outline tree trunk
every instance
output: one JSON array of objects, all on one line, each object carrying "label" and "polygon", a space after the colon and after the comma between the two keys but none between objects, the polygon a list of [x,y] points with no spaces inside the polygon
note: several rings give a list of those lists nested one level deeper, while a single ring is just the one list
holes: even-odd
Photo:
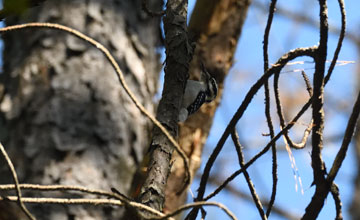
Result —
[{"label": "tree trunk", "polygon": [[[119,83],[114,71],[102,53],[87,43],[66,33],[54,30],[36,29],[29,29],[4,34],[4,72],[1,79],[5,89],[0,106],[2,117],[2,140],[16,168],[20,182],[40,184],[58,184],[83,186],[91,188],[109,190],[113,187],[126,194],[130,187],[135,170],[149,144],[151,125],[130,100]],[[41,6],[33,9],[20,18],[7,18],[7,25],[32,21],[60,23],[76,29],[98,40],[112,52],[125,75],[125,79],[139,100],[150,112],[154,112],[153,97],[157,89],[157,81],[160,68],[159,57],[154,51],[159,44],[159,19],[150,17],[141,10],[141,1],[94,0],[48,1]],[[105,207],[43,205],[27,205],[32,213],[39,219],[118,219],[122,214],[122,208]],[[12,183],[10,174],[1,158],[0,183]],[[158,10],[161,5],[160,0],[149,1],[149,7]],[[64,193],[56,193],[57,196],[64,196]]]}]

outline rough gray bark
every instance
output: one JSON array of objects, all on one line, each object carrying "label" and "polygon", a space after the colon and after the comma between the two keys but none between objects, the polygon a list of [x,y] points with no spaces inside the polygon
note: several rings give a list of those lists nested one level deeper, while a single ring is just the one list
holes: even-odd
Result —
[{"label": "rough gray bark", "polygon": [[[2,80],[5,90],[0,106],[2,117],[2,140],[15,165],[20,181],[29,183],[79,185],[92,188],[110,190],[111,186],[124,193],[128,191],[137,165],[149,145],[149,132],[152,126],[149,122],[132,103],[120,85],[114,71],[100,52],[86,43],[68,34],[53,30],[35,29],[4,34],[4,74]],[[159,36],[159,19],[149,18],[141,9],[141,1],[101,0],[49,1],[34,9],[21,20],[13,18],[7,20],[7,24],[22,23],[30,21],[52,22],[67,25],[89,35],[102,43],[113,52],[124,73],[126,81],[144,106],[153,113],[154,106],[153,97],[157,89],[157,80],[160,67],[159,56],[155,53]],[[113,219],[121,216],[122,209],[108,207],[40,205],[42,206],[29,206],[33,214],[40,219]],[[12,183],[10,176],[1,158],[0,183]],[[148,5],[155,9],[161,5],[159,1],[155,0]]]},{"label": "rough gray bark", "polygon": [[[188,66],[192,56],[193,49],[189,42],[187,34],[187,1],[179,0],[168,0],[166,12],[164,19],[166,58],[165,79],[164,88],[157,112],[157,118],[168,130],[173,137],[177,138],[178,134],[178,119],[181,102],[185,88],[185,84],[188,77]],[[170,141],[161,131],[158,127],[154,127],[150,153],[151,157],[148,168],[147,176],[141,189],[141,193],[138,200],[147,205],[162,212],[165,199],[165,191],[171,168],[171,160],[174,149],[173,145]],[[183,184],[177,190],[185,189]],[[181,181],[185,184],[185,178]]]}]

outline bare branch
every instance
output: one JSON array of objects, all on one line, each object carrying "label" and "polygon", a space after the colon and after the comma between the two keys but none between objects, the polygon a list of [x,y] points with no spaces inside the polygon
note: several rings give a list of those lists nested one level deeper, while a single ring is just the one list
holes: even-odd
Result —
[{"label": "bare branch", "polygon": [[[225,142],[231,131],[235,126],[238,121],[242,116],[254,96],[268,78],[276,71],[284,67],[289,61],[301,56],[314,56],[315,51],[317,47],[314,47],[302,48],[298,48],[294,50],[290,51],[282,56],[277,62],[277,63],[270,68],[250,89],[242,103],[227,126],[225,130],[213,151],[208,160],[205,166],[202,178],[201,179],[197,197],[195,201],[202,201],[205,192],[206,186],[211,169]],[[248,166],[269,149],[270,145],[267,145],[258,155],[253,158],[255,160],[247,162]],[[293,125],[289,124],[286,128],[273,138],[270,144],[273,144],[283,133],[286,129],[291,127]],[[245,164],[244,168],[243,168],[236,172],[235,176],[242,172],[242,171],[248,167]],[[305,108],[309,107],[309,104],[306,104]],[[234,176],[231,177],[234,178]]]},{"label": "bare branch", "polygon": [[353,135],[360,112],[360,90],[358,94],[358,95],[348,122],[347,125],[342,143],[340,148],[336,156],[332,166],[326,180],[330,183],[333,182],[341,166],[344,159],[345,159],[347,151]]},{"label": "bare branch", "polygon": [[21,193],[21,188],[20,190],[18,178],[14,167],[5,149],[2,144],[1,142],[0,144],[0,149],[1,153],[5,159],[7,163],[9,169],[12,175],[14,183],[15,183],[15,188],[17,196],[17,201],[21,209],[26,215],[30,220],[35,220],[35,218],[29,211],[24,204],[23,201]]},{"label": "bare branch", "polygon": [[[342,24],[341,31],[336,51],[327,75],[324,77],[327,48],[328,27],[327,14],[327,9],[326,0],[319,0],[320,8],[320,42],[319,47],[315,61],[314,89],[313,102],[313,117],[314,123],[312,141],[312,165],[314,173],[314,184],[316,185],[316,189],[315,193],[306,209],[306,211],[302,219],[315,219],[318,215],[324,205],[324,201],[331,189],[332,183],[329,178],[325,179],[325,174],[326,172],[324,163],[321,157],[323,123],[324,119],[323,108],[323,89],[324,85],[329,80],[340,51],[345,32],[346,18],[343,0],[338,0],[340,11],[342,15]],[[336,175],[337,171],[333,170],[333,173],[330,178],[334,179]],[[342,163],[340,158],[345,155],[342,152],[340,157],[338,162]],[[350,117],[347,129],[351,127]],[[344,140],[349,137],[345,134]],[[342,149],[346,152],[347,146]],[[352,111],[356,113],[356,108]],[[353,129],[351,133],[353,133]]]},{"label": "bare branch", "polygon": [[312,131],[312,148],[311,157],[313,172],[314,184],[316,187],[315,193],[309,205],[307,206],[306,211],[302,219],[316,219],[324,204],[324,199],[329,191],[329,187],[325,179],[326,170],[324,162],[323,162],[321,153],[323,146],[322,138],[323,140],[324,118],[324,112],[323,108],[324,98],[323,94],[324,90],[324,79],[325,67],[327,52],[328,28],[327,5],[325,0],[319,0],[320,8],[320,40],[319,47],[317,51],[317,55],[315,58],[315,71],[313,83],[312,115],[314,123]]},{"label": "bare branch", "polygon": [[[274,93],[276,104],[277,113],[279,118],[281,128],[285,127],[285,119],[283,114],[279,91],[279,81],[280,73],[276,72],[274,76]],[[312,119],[307,128],[308,129],[305,129],[303,137],[300,143],[294,143],[287,132],[284,133],[285,140],[290,147],[296,149],[301,149],[305,147],[310,133],[312,128],[313,123]],[[308,92],[311,87],[312,86],[308,85],[307,86]],[[312,94],[312,88],[310,93],[308,94]],[[308,84],[307,80],[304,81]],[[306,75],[302,75],[305,76],[306,78]],[[287,150],[291,151],[290,149]]]},{"label": "bare branch", "polygon": [[336,49],[334,53],[334,55],[329,68],[326,76],[325,77],[325,84],[330,78],[337,61],[342,45],[343,40],[344,40],[346,29],[346,15],[344,3],[344,0],[338,0],[341,16],[341,26],[340,33]]},{"label": "bare branch", "polygon": [[[263,219],[267,219],[267,217],[264,212],[263,205],[262,207],[261,201],[257,193],[256,192],[255,187],[250,177],[249,173],[245,170],[244,171],[244,176],[245,178],[251,193],[253,200],[254,201],[259,213],[261,218]],[[242,147],[240,143],[238,134],[236,131],[236,129],[234,129],[231,134],[232,139],[235,146],[238,157],[239,163],[241,168],[245,165],[244,160],[244,156],[242,151]]]},{"label": "bare branch", "polygon": [[[78,205],[84,205],[88,204],[93,205],[110,205],[123,206],[127,203],[117,200],[113,199],[95,199],[85,198],[87,199],[81,198],[34,198],[24,197],[22,199],[24,203],[46,204],[57,204]],[[159,216],[164,216],[164,214],[158,211],[140,203],[133,202],[129,202],[128,206],[129,205],[130,205],[141,210],[145,210]],[[0,201],[7,200],[13,201],[17,201],[18,197],[16,196],[9,196],[5,197],[0,197]]]},{"label": "bare branch", "polygon": [[[125,203],[121,201],[113,199],[99,199],[85,198],[87,199],[81,198],[35,198],[23,197],[22,200],[25,203],[48,204],[56,204],[79,205],[84,205],[88,204],[93,205],[110,205],[123,206],[127,203],[133,207],[141,210],[145,210],[160,217],[152,217],[147,219],[154,219],[158,220],[165,219],[174,219],[170,218],[186,210],[194,207],[213,206],[217,207],[224,211],[228,215],[230,219],[237,220],[234,214],[226,207],[220,203],[214,202],[197,202],[188,204],[180,207],[173,212],[166,215],[154,209],[143,204],[130,201]],[[16,202],[19,198],[17,196],[13,196],[1,197],[0,195],[0,201],[6,200]]]},{"label": "bare branch", "polygon": [[196,207],[211,206],[215,206],[219,208],[225,212],[229,217],[230,219],[237,220],[237,219],[233,213],[230,210],[220,203],[214,202],[196,202],[188,204],[187,204],[180,207],[176,210],[173,212],[166,215],[162,217],[156,218],[151,218],[154,219],[159,220],[166,219],[169,217],[174,216],[185,210]]},{"label": "bare branch", "polygon": [[[192,57],[193,49],[189,42],[187,34],[187,1],[179,0],[167,0],[166,13],[164,20],[165,41],[166,55],[166,61],[164,87],[161,99],[157,111],[157,118],[170,132],[174,137],[178,137],[178,120],[180,107],[188,75],[189,63]],[[152,141],[149,152],[150,154],[150,161],[148,167],[147,176],[141,190],[139,201],[152,207],[162,211],[165,199],[165,191],[167,182],[171,167],[171,159],[174,149],[172,145],[159,129],[154,127]],[[185,168],[186,174],[183,186],[180,188],[178,193],[182,193],[187,187],[191,180],[191,172],[190,174],[188,159],[184,152],[181,150],[186,161]]]},{"label": "bare branch", "polygon": [[[264,69],[264,73],[268,70],[269,66],[268,62],[268,45],[270,30],[273,18],[275,11],[277,0],[272,0],[270,5],[269,8],[269,13],[265,30],[263,44]],[[277,180],[278,182],[277,173],[277,160],[276,141],[272,146],[272,179],[273,181],[271,197],[270,199],[269,206],[266,212],[266,216],[269,217],[273,205],[275,201],[276,194]],[[271,117],[270,108],[270,96],[268,80],[266,80],[264,84],[265,100],[265,113],[269,130],[270,135],[270,139],[274,138],[274,129]]]},{"label": "bare branch", "polygon": [[[243,199],[247,200],[252,203],[254,201],[253,200],[252,196],[248,195],[248,194],[237,189],[232,184],[228,184],[224,189],[228,191],[231,195],[236,196]],[[272,209],[274,213],[278,214],[278,215],[290,220],[296,220],[300,219],[300,216],[298,216],[289,212],[289,210],[283,209],[279,206],[274,205]],[[223,183],[215,177],[211,177],[209,178],[209,182],[214,185],[218,186]],[[266,198],[261,198],[262,205],[263,203],[265,207],[269,207],[270,203],[270,201],[265,199]]]},{"label": "bare branch", "polygon": [[[107,191],[101,190],[90,189],[86,187],[77,186],[61,185],[48,185],[28,184],[19,184],[20,189],[23,190],[47,191],[75,191],[97,195],[105,196],[113,198],[119,198],[119,196],[115,196],[114,194]],[[0,185],[0,191],[7,191],[11,190],[16,189],[16,185],[12,184],[3,184],[5,185]],[[130,200],[130,199],[123,195],[119,195],[125,198],[122,199],[125,199]]]},{"label": "bare branch", "polygon": [[280,131],[264,148],[244,165],[244,167],[240,169],[235,172],[229,177],[216,189],[206,197],[205,196],[204,200],[207,200],[213,197],[218,193],[231,181],[237,176],[243,172],[250,166],[259,158],[263,155],[270,149],[271,145],[275,142],[288,130],[292,127],[295,123],[304,113],[309,107],[311,104],[311,99],[309,99],[309,100],[302,108],[289,124]]},{"label": "bare branch", "polygon": [[331,193],[333,197],[335,203],[336,211],[336,215],[335,220],[341,220],[343,219],[342,212],[342,203],[340,197],[339,189],[337,185],[334,183],[332,183],[331,189]]}]

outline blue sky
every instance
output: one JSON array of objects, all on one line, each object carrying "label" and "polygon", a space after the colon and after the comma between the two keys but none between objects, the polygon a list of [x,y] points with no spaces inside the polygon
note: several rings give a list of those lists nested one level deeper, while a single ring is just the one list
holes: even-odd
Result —
[{"label": "blue sky", "polygon": [[[267,14],[252,6],[248,14],[236,52],[234,65],[225,83],[225,90],[223,100],[216,114],[214,123],[204,153],[203,162],[206,160],[224,130],[226,125],[240,104],[243,98],[253,83],[263,74],[262,45],[264,29],[266,24]],[[325,101],[332,104],[325,104],[326,123],[324,132],[325,138],[343,134],[350,111],[356,97],[356,91],[355,71],[357,63],[358,55],[355,47],[351,41],[345,40],[338,60],[349,61],[355,61],[356,63],[336,67],[332,77],[325,90]],[[310,187],[312,180],[312,173],[310,155],[311,147],[309,142],[305,150],[293,151],[300,178],[301,177],[304,193],[295,190],[296,184],[287,151],[279,151],[279,156],[278,174],[279,182],[277,194],[276,205],[294,214],[301,216],[314,193],[314,187]],[[269,43],[269,55],[270,63],[273,63],[284,53],[293,48],[317,45],[319,39],[316,27],[295,23],[281,16],[275,16],[271,31]],[[260,134],[267,132],[266,123],[263,113],[264,105],[264,93],[262,89],[256,96],[244,116],[239,123],[239,132],[244,145],[244,151],[247,160],[264,147],[268,140]],[[343,208],[344,219],[349,219],[348,210],[352,197],[354,176],[357,171],[353,155],[354,150],[352,146],[335,181],[339,185]],[[264,158],[259,159],[253,167],[249,170],[259,194],[266,198],[270,198],[271,188],[271,157],[268,153]],[[224,192],[213,200],[222,202],[232,210],[239,219],[260,219],[254,204],[233,197],[228,192]],[[238,168],[236,153],[229,140],[220,155],[213,171],[214,174],[220,174],[223,180]],[[294,65],[287,68],[288,72],[283,74],[279,85],[285,87],[284,92],[297,94],[297,89],[304,86],[299,79],[299,72],[291,72],[295,69],[304,69],[310,77],[314,70],[312,62],[299,65]],[[277,6],[302,14],[306,14],[314,19],[318,19],[318,1],[293,1],[279,1]],[[357,1],[346,1],[346,6],[349,31],[355,33],[359,28],[359,21]],[[325,142],[323,154],[324,159],[329,169],[342,140],[333,142]],[[331,0],[327,2],[329,7],[329,25],[340,26],[340,15],[337,1]],[[325,205],[318,219],[334,219],[335,215],[334,203],[330,195],[326,201]],[[331,60],[339,36],[332,34],[329,37],[329,47],[327,60]],[[242,175],[231,184],[242,191],[250,193]],[[220,210],[213,208],[207,208],[210,219],[227,219]],[[305,126],[299,127],[294,133],[295,140],[299,139]],[[284,219],[273,213],[269,219]],[[196,192],[198,181],[195,181],[191,189]],[[310,58],[300,58],[296,61],[310,61]],[[283,147],[283,141],[279,140],[278,145]],[[195,1],[189,1],[190,8]],[[340,104],[345,105],[341,108],[335,107]],[[270,1],[261,0],[267,5]],[[309,120],[303,119],[304,124]],[[202,173],[203,167],[198,172]]]}]

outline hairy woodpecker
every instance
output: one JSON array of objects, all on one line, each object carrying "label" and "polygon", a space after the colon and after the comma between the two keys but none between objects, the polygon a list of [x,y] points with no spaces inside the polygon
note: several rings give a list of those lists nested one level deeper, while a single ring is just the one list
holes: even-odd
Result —
[{"label": "hairy woodpecker", "polygon": [[214,100],[217,96],[218,88],[216,81],[207,71],[203,65],[201,65],[202,72],[201,73],[201,80],[199,81],[191,80],[187,80],[187,82],[184,95],[183,96],[182,104],[180,109],[179,118],[179,122],[184,122],[188,117],[190,115],[196,112],[200,108],[202,104],[206,102],[208,103]]}]

